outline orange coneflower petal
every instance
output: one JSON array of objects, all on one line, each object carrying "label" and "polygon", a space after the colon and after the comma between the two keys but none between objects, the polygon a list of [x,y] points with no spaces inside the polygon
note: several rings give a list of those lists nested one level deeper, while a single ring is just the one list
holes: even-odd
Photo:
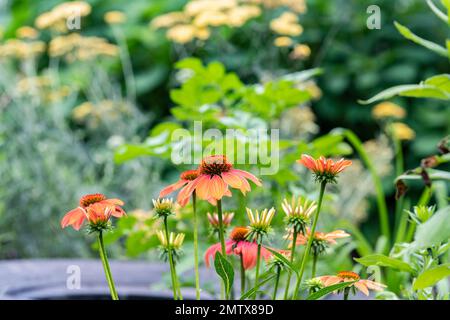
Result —
[{"label": "orange coneflower petal", "polygon": [[193,180],[191,181],[186,185],[182,188],[178,195],[177,200],[178,204],[183,207],[189,202],[189,199],[192,194],[198,185],[200,181],[200,177]]},{"label": "orange coneflower petal", "polygon": [[161,198],[165,197],[175,191],[179,189],[188,183],[188,181],[186,180],[179,180],[179,181],[166,187],[160,191],[159,198]]},{"label": "orange coneflower petal", "polygon": [[233,188],[240,189],[242,185],[242,182],[239,176],[231,173],[229,172],[223,172],[221,175],[223,179],[225,182],[226,183]]},{"label": "orange coneflower petal", "polygon": [[369,289],[378,291],[383,290],[386,286],[386,285],[370,280],[360,280],[360,282],[363,282]]},{"label": "orange coneflower petal", "polygon": [[106,199],[99,202],[100,203],[108,205],[112,205],[123,206],[124,204],[124,202],[123,201],[119,199],[114,199],[115,198],[111,199]]},{"label": "orange coneflower petal", "polygon": [[315,162],[313,158],[311,156],[303,154],[300,160],[298,160],[299,163],[304,165],[307,168],[311,170],[315,170],[316,168]]},{"label": "orange coneflower petal", "polygon": [[330,276],[324,280],[324,286],[329,286],[342,282],[343,280],[342,278],[335,276]]},{"label": "orange coneflower petal", "polygon": [[196,188],[195,188],[197,195],[200,199],[207,200],[212,197],[210,193],[209,187],[209,183],[211,179],[210,176],[206,175],[203,175],[196,179],[197,180],[198,178],[198,182]]},{"label": "orange coneflower petal", "polygon": [[79,230],[81,227],[83,223],[86,218],[86,212],[80,207],[77,208],[70,211],[65,215],[61,221],[61,227],[64,228],[71,225],[75,230]]},{"label": "orange coneflower petal", "polygon": [[[206,251],[204,257],[205,265],[210,268],[210,260],[212,259],[214,260],[216,252],[220,252],[221,250],[221,243],[217,243],[209,247]],[[226,253],[227,255],[231,254],[233,245],[235,244],[235,242],[231,240],[226,240],[225,245]]]},{"label": "orange coneflower petal", "polygon": [[361,281],[358,281],[353,284],[357,289],[367,296],[369,295],[369,291],[365,283]]},{"label": "orange coneflower petal", "polygon": [[233,169],[229,171],[229,172],[233,174],[237,174],[237,175],[250,180],[258,186],[262,186],[262,184],[260,180],[257,177],[250,173],[249,172],[237,169]]},{"label": "orange coneflower petal", "polygon": [[242,255],[243,265],[245,270],[251,269],[256,266],[257,260],[257,244],[253,242],[244,241],[240,241],[236,246],[234,253],[237,255]]},{"label": "orange coneflower petal", "polygon": [[218,200],[222,199],[226,190],[227,185],[221,177],[217,175],[214,175],[210,180],[208,185],[210,190],[210,195],[211,193],[212,197]]}]

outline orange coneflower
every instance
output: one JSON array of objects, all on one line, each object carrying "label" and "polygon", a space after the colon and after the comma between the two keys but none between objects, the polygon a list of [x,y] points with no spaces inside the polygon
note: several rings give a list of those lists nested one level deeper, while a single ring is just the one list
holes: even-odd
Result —
[{"label": "orange coneflower", "polygon": [[[315,232],[314,235],[312,244],[311,249],[313,250],[313,254],[318,255],[326,249],[328,245],[332,245],[337,243],[336,240],[337,239],[345,238],[351,235],[342,230],[336,230],[328,233],[320,232]],[[310,236],[311,236],[311,232],[310,228],[307,228],[306,235],[302,234],[298,234],[296,241],[296,245],[306,245]],[[292,240],[292,235],[290,235],[288,239]],[[289,245],[292,246],[292,244]]]},{"label": "orange coneflower", "polygon": [[198,169],[198,177],[188,183],[180,192],[177,199],[180,204],[185,204],[194,191],[199,198],[208,201],[215,206],[217,200],[221,200],[223,196],[232,196],[229,187],[239,189],[245,195],[251,188],[247,180],[250,180],[260,187],[261,185],[260,180],[251,173],[233,168],[233,166],[224,155],[211,155],[213,156],[208,156],[203,159]]},{"label": "orange coneflower", "polygon": [[356,281],[349,286],[351,286],[356,288],[360,291],[367,296],[369,295],[369,290],[381,291],[382,289],[386,287],[385,285],[371,280],[361,279],[357,273],[350,271],[342,271],[335,275],[329,275],[317,277],[322,283],[326,287],[334,285],[343,282],[349,282]]},{"label": "orange coneflower", "polygon": [[[86,219],[91,222],[90,216],[93,220],[97,220],[99,215],[99,211],[103,210],[107,210],[107,208],[114,208],[111,211],[108,209],[109,218],[111,215],[115,217],[120,217],[125,215],[125,211],[120,207],[124,205],[124,203],[121,199],[107,199],[105,195],[97,193],[99,194],[89,194],[82,197],[79,202],[79,207],[76,208],[70,211],[65,215],[61,221],[61,227],[64,228],[68,226],[72,226],[75,230],[79,230],[81,226]],[[90,210],[88,209],[97,204],[102,205],[102,209],[100,206],[96,206]],[[99,216],[105,215],[105,211]]]},{"label": "orange coneflower", "polygon": [[[258,244],[254,241],[248,241],[247,237],[250,230],[245,227],[237,227],[232,230],[229,239],[225,242],[226,248],[226,254],[229,255],[234,254],[242,257],[243,266],[245,270],[251,269],[255,267],[257,263],[257,256]],[[217,243],[209,247],[206,251],[204,257],[206,266],[209,267],[211,258],[214,259],[216,252],[220,252],[221,248],[221,243]],[[272,255],[268,250],[263,247],[261,249],[261,257],[267,261]]]},{"label": "orange coneflower", "polygon": [[322,156],[320,156],[317,160],[308,155],[303,154],[300,160],[297,160],[298,163],[302,164],[314,173],[317,181],[322,182],[335,182],[336,176],[346,168],[352,164],[352,161],[343,159],[341,159],[335,162],[331,159],[328,159]]},{"label": "orange coneflower", "polygon": [[[182,172],[180,175],[180,179],[176,182],[175,183],[168,186],[162,190],[161,191],[158,198],[162,198],[181,188],[186,186],[189,182],[195,180],[198,176],[198,170],[189,170]],[[184,199],[184,203],[179,202],[180,206],[185,206],[188,202],[189,201],[189,197],[186,199]],[[183,191],[184,187],[183,189],[180,191]]]}]

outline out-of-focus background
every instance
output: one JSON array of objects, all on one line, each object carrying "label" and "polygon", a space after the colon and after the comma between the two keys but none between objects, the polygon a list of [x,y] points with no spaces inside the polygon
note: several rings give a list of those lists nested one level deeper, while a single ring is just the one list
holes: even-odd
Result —
[{"label": "out-of-focus background", "polygon": [[[94,254],[85,237],[72,230],[61,230],[59,223],[65,212],[74,207],[82,194],[98,192],[125,200],[129,217],[118,223],[115,233],[107,238],[114,257],[152,255],[148,249],[156,248],[155,221],[150,218],[151,201],[163,186],[176,181],[180,170],[190,167],[176,167],[171,163],[167,137],[160,133],[180,127],[191,128],[193,120],[204,120],[205,127],[262,128],[282,128],[282,137],[290,147],[277,175],[265,178],[268,188],[257,190],[246,200],[254,207],[278,206],[285,195],[314,192],[315,188],[308,174],[293,164],[303,150],[316,155],[327,152],[332,156],[352,156],[351,147],[332,137],[319,138],[337,127],[350,128],[360,137],[383,179],[391,212],[394,207],[394,150],[382,125],[372,114],[373,105],[363,106],[358,103],[393,85],[419,82],[431,75],[448,72],[448,60],[404,39],[393,26],[398,21],[426,39],[440,43],[446,38],[446,30],[422,0],[373,1],[341,0],[278,1],[274,0],[223,1],[224,8],[213,10],[204,5],[189,5],[187,0],[89,0],[89,10],[81,11],[80,30],[66,30],[53,9],[63,1],[0,0],[0,259],[43,257],[88,257]],[[329,196],[323,227],[330,229],[342,225],[356,227],[374,242],[379,228],[372,184],[365,168],[357,161]],[[450,110],[444,101],[422,99],[396,98],[392,101],[407,110],[407,116],[401,120],[414,131],[403,141],[405,168],[416,167],[422,158],[434,153],[439,140],[450,131]],[[367,26],[369,4],[381,8],[381,29],[370,30]],[[227,208],[236,212],[236,221],[244,221],[244,201],[240,198],[226,203]],[[176,219],[177,230],[189,232],[189,223],[181,217],[190,215],[188,209]],[[297,72],[312,69],[313,76],[297,76]],[[412,187],[410,202],[415,203],[417,194]],[[342,254],[341,265],[352,265]],[[200,208],[205,212],[215,209],[205,204]],[[207,235],[207,222],[204,218],[204,231]],[[210,105],[221,106],[222,113]]]}]

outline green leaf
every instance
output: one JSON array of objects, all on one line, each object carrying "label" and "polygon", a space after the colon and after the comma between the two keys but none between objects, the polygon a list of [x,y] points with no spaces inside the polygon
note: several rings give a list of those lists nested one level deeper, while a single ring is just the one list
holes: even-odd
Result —
[{"label": "green leaf", "polygon": [[432,77],[425,80],[425,84],[433,86],[447,93],[450,93],[450,74],[441,74]]},{"label": "green leaf", "polygon": [[323,288],[307,297],[306,300],[316,300],[335,291],[337,291],[345,288],[349,286],[355,282],[356,281],[346,281],[348,282],[343,282]]},{"label": "green leaf", "polygon": [[276,277],[276,274],[272,274],[272,275],[261,281],[259,281],[258,285],[257,285],[253,288],[249,290],[240,297],[240,300],[244,300],[252,296],[257,292],[259,288],[268,282]]},{"label": "green leaf", "polygon": [[430,8],[435,14],[435,15],[443,21],[447,23],[450,22],[446,14],[439,10],[440,9],[436,7],[433,1],[434,0],[426,0],[428,5]]},{"label": "green leaf", "polygon": [[414,273],[414,269],[407,263],[397,259],[386,256],[382,254],[374,254],[358,258],[353,259],[364,266],[370,266],[375,265],[384,267],[388,267],[396,270],[409,272],[410,273]]},{"label": "green leaf", "polygon": [[222,279],[224,283],[227,297],[228,296],[233,284],[234,278],[234,272],[232,264],[219,252],[216,252],[214,263],[215,268],[216,272]]},{"label": "green leaf", "polygon": [[428,220],[424,223],[418,226],[416,231],[414,245],[420,248],[425,248],[433,246],[449,240],[450,236],[450,206],[448,206],[443,208],[438,211]]},{"label": "green leaf", "polygon": [[303,82],[309,80],[309,79],[319,75],[323,74],[323,69],[319,68],[314,68],[312,69],[305,70],[298,72],[288,74],[282,77],[282,79],[291,81],[296,82]]},{"label": "green leaf", "polygon": [[445,278],[450,276],[450,262],[427,270],[419,275],[416,279],[413,285],[413,290],[420,290],[434,285],[441,280]]},{"label": "green leaf", "polygon": [[359,100],[358,102],[361,104],[370,104],[382,100],[386,100],[398,95],[402,96],[420,98],[431,98],[443,100],[450,100],[450,92],[445,91],[434,85],[428,82],[434,78],[433,76],[432,78],[425,80],[425,83],[409,85],[401,85],[392,87],[388,89],[384,90],[371,98],[367,100]]},{"label": "green leaf", "polygon": [[284,256],[278,252],[268,247],[264,247],[268,250],[281,261],[293,272],[298,276],[299,271],[298,271],[292,263]]},{"label": "green leaf", "polygon": [[395,25],[399,32],[406,38],[418,44],[423,46],[428,49],[442,56],[447,57],[447,50],[443,47],[435,43],[422,38],[416,35],[410,30],[406,27],[397,22],[394,22]]}]

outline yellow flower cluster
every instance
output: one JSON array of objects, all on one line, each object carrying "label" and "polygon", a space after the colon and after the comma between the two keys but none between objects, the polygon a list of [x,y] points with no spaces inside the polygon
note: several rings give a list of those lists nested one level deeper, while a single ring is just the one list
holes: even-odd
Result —
[{"label": "yellow flower cluster", "polygon": [[42,29],[50,29],[59,32],[67,32],[67,20],[76,17],[83,17],[89,15],[91,12],[91,6],[87,3],[83,1],[72,1],[70,2],[65,2],[61,4],[56,6],[51,10],[43,13],[35,20],[35,24],[37,28]]},{"label": "yellow flower cluster", "polygon": [[34,28],[28,26],[24,26],[17,29],[16,34],[17,38],[22,39],[28,39],[32,40],[37,38],[39,36],[39,32]]},{"label": "yellow flower cluster", "polygon": [[21,96],[37,95],[46,102],[52,103],[60,101],[71,93],[70,87],[62,85],[55,88],[55,87],[51,77],[43,75],[40,76],[32,77],[27,77],[19,80],[16,86],[17,94]]},{"label": "yellow flower cluster", "polygon": [[121,24],[125,22],[126,22],[126,17],[124,13],[120,11],[108,11],[104,16],[104,18],[105,22],[111,25],[117,24]]},{"label": "yellow flower cluster", "polygon": [[415,134],[414,130],[404,123],[399,122],[395,122],[390,125],[390,130],[392,130],[392,133],[397,139],[402,140],[412,140],[415,138]]},{"label": "yellow flower cluster", "polygon": [[33,58],[40,54],[44,52],[46,47],[45,43],[41,41],[26,41],[15,39],[9,39],[4,44],[0,45],[0,58],[11,58],[24,59],[22,60]]},{"label": "yellow flower cluster", "polygon": [[405,118],[406,114],[406,113],[405,109],[404,109],[398,105],[388,101],[377,104],[374,108],[373,107],[372,114],[375,119],[380,119],[393,118],[400,119]]},{"label": "yellow flower cluster", "polygon": [[278,47],[293,47],[289,57],[294,60],[303,59],[309,57],[311,53],[311,49],[307,45],[303,44],[294,44],[292,37],[298,36],[303,33],[303,27],[299,23],[297,14],[291,11],[286,11],[276,18],[271,21],[270,26],[272,31],[279,35],[274,41],[274,45]]},{"label": "yellow flower cluster", "polygon": [[49,48],[49,56],[55,57],[64,56],[69,63],[78,60],[83,61],[90,60],[99,56],[118,56],[118,47],[115,45],[107,42],[106,39],[98,37],[84,37],[77,33],[73,33],[66,35],[58,36],[51,40]]},{"label": "yellow flower cluster", "polygon": [[265,7],[270,8],[286,7],[293,11],[297,13],[305,13],[307,8],[306,5],[305,0],[247,0],[248,2],[259,3],[264,5]]},{"label": "yellow flower cluster", "polygon": [[280,35],[289,36],[299,36],[303,32],[303,28],[298,22],[298,16],[294,13],[289,11],[285,11],[287,12],[282,13],[279,17],[272,20],[270,24],[271,30]]},{"label": "yellow flower cluster", "polygon": [[237,27],[241,26],[251,19],[257,17],[261,14],[261,9],[258,5],[247,4],[241,0],[193,0],[188,2],[182,12],[172,12],[156,17],[151,21],[150,25],[153,29],[168,28],[166,35],[168,39],[181,44],[187,43],[195,39],[205,40],[209,38],[211,32],[210,28],[218,27],[222,26]]},{"label": "yellow flower cluster", "polygon": [[84,123],[88,126],[92,128],[97,128],[101,122],[107,122],[117,120],[125,113],[129,112],[128,111],[127,105],[122,102],[120,102],[109,100],[102,100],[97,103],[89,102],[91,101],[85,102],[74,108],[72,112],[72,116],[74,120],[80,123]]}]

